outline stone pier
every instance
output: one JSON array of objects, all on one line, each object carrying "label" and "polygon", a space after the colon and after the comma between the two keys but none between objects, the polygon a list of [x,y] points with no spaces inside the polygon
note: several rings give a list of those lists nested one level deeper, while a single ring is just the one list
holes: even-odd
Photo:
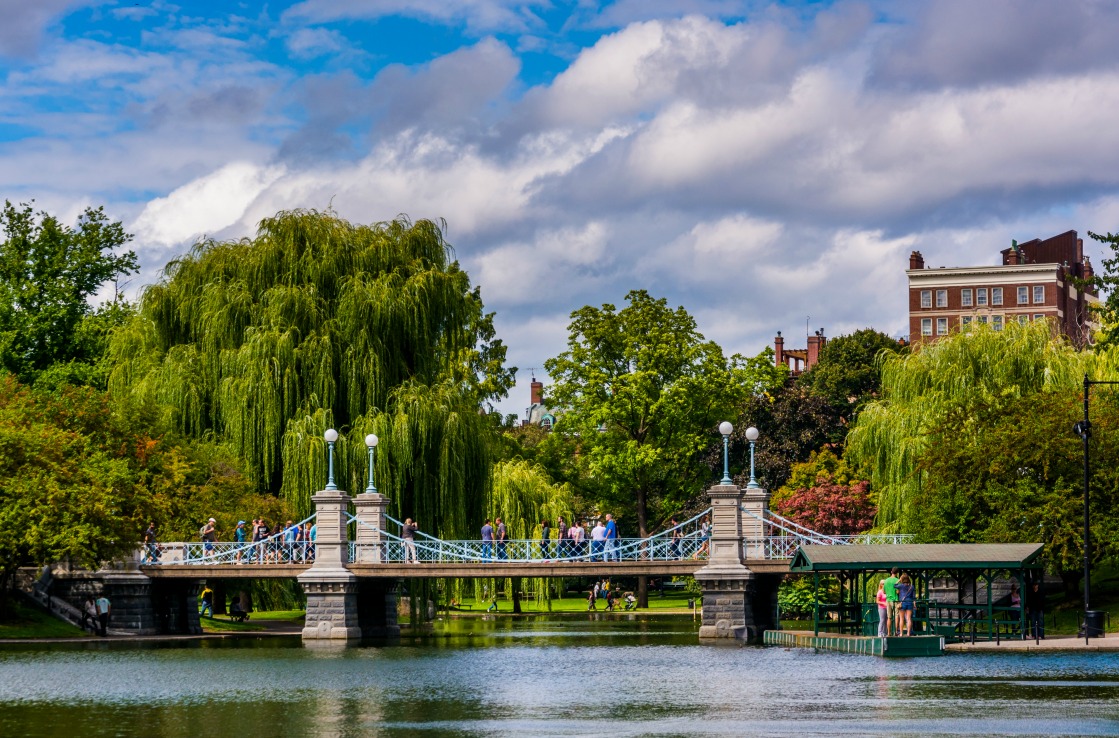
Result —
[{"label": "stone pier", "polygon": [[[755,575],[743,563],[744,516],[741,512],[744,497],[742,489],[735,485],[720,485],[710,487],[708,492],[712,507],[711,534],[708,563],[694,574],[702,592],[702,619],[699,635],[700,639],[729,638],[759,642],[765,629],[773,627],[777,586],[781,577]],[[765,503],[769,495],[752,490],[751,503]]]},{"label": "stone pier", "polygon": [[[323,490],[312,496],[317,511],[316,526],[315,559],[313,565],[297,578],[307,597],[306,616],[302,637],[305,644],[345,644],[373,637],[391,637],[399,634],[395,605],[395,580],[360,580],[345,567],[349,563],[348,516],[351,497],[343,491]],[[386,502],[379,494],[362,494],[357,502],[359,517],[370,514],[383,516]],[[369,543],[379,542],[368,535],[374,531],[359,524],[359,542]],[[372,556],[380,550],[375,546],[366,548],[358,546]]]}]

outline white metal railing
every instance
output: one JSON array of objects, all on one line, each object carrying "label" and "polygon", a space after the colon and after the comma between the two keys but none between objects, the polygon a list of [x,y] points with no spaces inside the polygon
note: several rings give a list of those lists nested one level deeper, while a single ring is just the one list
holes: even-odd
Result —
[{"label": "white metal railing", "polygon": [[150,553],[145,554],[144,564],[237,565],[291,564],[311,564],[315,555],[315,541],[299,539],[291,530],[297,527],[302,531],[304,524],[314,521],[315,514],[258,542],[176,542],[159,544],[159,559],[151,560]]},{"label": "white metal railing", "polygon": [[[706,524],[709,509],[680,524],[648,538],[625,538],[603,541],[585,540],[578,542],[569,539],[488,541],[474,540],[442,540],[418,531],[412,541],[385,530],[380,531],[381,543],[350,543],[350,560],[355,562],[416,563],[532,563],[580,562],[706,560],[708,552],[709,528]],[[377,530],[375,526],[351,515],[355,523]],[[399,530],[403,523],[386,516]]]},{"label": "white metal railing", "polygon": [[766,509],[764,517],[742,506],[742,512],[763,523],[767,531],[779,530],[784,534],[743,539],[743,557],[749,559],[791,559],[801,545],[892,545],[910,543],[914,538],[914,534],[893,534],[865,533],[849,535],[829,535],[819,533]]}]

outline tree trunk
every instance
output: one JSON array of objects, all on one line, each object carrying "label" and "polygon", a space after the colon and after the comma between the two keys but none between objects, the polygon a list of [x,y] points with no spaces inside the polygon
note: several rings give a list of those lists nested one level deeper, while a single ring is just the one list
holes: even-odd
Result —
[{"label": "tree trunk", "polygon": [[[639,537],[643,539],[648,536],[647,515],[647,491],[643,488],[639,487],[637,491],[637,513],[638,519]],[[637,579],[637,606],[640,608],[648,608],[648,578],[640,575]]]},{"label": "tree trunk", "polygon": [[512,597],[513,607],[512,612],[515,614],[521,614],[522,610],[521,609],[520,597],[521,591],[521,577],[514,577],[511,582],[512,590]]}]

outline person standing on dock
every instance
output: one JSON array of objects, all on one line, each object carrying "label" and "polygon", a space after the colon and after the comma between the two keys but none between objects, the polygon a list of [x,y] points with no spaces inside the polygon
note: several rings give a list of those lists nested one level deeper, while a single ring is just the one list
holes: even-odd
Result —
[{"label": "person standing on dock", "polygon": [[887,596],[885,590],[885,580],[880,580],[876,599],[878,607],[879,620],[878,627],[878,637],[886,637],[888,634],[888,625],[889,621]]},{"label": "person standing on dock", "polygon": [[887,636],[891,636],[900,634],[900,621],[898,597],[896,586],[898,582],[898,570],[895,566],[891,571],[891,576],[886,579],[884,583],[884,589],[887,599]]},{"label": "person standing on dock", "polygon": [[896,586],[896,590],[898,598],[899,616],[899,635],[913,636],[913,625],[912,620],[915,608],[915,589],[907,573],[903,573]]},{"label": "person standing on dock", "polygon": [[1034,581],[1027,592],[1026,597],[1026,605],[1028,610],[1030,631],[1030,636],[1039,639],[1045,639],[1044,630],[1044,620],[1045,598],[1044,593],[1040,590],[1040,581]]}]

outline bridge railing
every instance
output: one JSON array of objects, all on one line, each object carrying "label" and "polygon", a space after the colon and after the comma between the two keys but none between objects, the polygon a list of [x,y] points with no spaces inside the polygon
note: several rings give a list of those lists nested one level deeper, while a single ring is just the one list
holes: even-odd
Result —
[{"label": "bridge railing", "polygon": [[826,536],[827,542],[802,536],[786,535],[744,539],[744,557],[748,559],[791,559],[801,545],[879,545],[900,544],[912,542],[914,536],[910,534],[857,534],[859,535]]},{"label": "bridge railing", "polygon": [[[350,560],[356,562],[410,563],[540,563],[573,562],[703,560],[707,558],[709,529],[704,525],[710,511],[706,510],[686,521],[648,538],[623,538],[606,541],[585,540],[579,543],[569,540],[516,540],[485,542],[478,540],[443,540],[418,531],[410,541],[386,530],[380,531],[381,543],[350,543]],[[375,527],[352,515],[351,520],[362,526]],[[387,520],[399,530],[403,524],[387,515]]]},{"label": "bridge railing", "polygon": [[669,541],[654,541],[650,539],[624,538],[615,540],[612,548],[606,543],[587,541],[577,544],[567,541],[549,541],[547,545],[538,540],[508,540],[504,544],[469,540],[416,540],[411,542],[401,539],[393,539],[373,544],[350,543],[350,560],[356,562],[369,561],[389,563],[519,563],[531,564],[624,561],[666,561],[691,559],[704,560],[708,557],[705,542],[697,538],[683,538],[676,545]]},{"label": "bridge railing", "polygon": [[[240,565],[287,564],[313,564],[315,552],[315,541],[291,540],[292,536],[285,529],[257,542],[176,542],[159,544],[158,559],[152,561],[150,547],[145,547],[144,564]],[[304,524],[314,521],[314,514],[292,526],[302,528]]]}]

